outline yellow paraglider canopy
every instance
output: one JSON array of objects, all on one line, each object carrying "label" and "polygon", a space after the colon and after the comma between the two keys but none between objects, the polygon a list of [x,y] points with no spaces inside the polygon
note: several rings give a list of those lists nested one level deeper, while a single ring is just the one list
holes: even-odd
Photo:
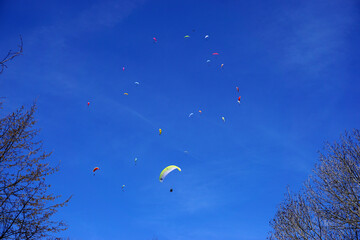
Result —
[{"label": "yellow paraglider canopy", "polygon": [[167,175],[171,172],[176,169],[180,171],[182,170],[178,167],[174,165],[171,165],[163,169],[161,173],[160,174],[159,178],[160,182],[164,182],[163,181]]}]

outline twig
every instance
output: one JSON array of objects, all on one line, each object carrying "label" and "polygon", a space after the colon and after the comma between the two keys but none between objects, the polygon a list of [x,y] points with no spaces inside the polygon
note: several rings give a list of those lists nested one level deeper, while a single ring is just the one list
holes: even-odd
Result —
[{"label": "twig", "polygon": [[21,55],[23,51],[23,42],[21,34],[20,36],[20,45],[18,45],[18,49],[19,48],[17,52],[12,52],[14,51],[10,50],[0,63],[0,74],[2,73],[7,66],[5,63],[11,60],[17,56]]}]

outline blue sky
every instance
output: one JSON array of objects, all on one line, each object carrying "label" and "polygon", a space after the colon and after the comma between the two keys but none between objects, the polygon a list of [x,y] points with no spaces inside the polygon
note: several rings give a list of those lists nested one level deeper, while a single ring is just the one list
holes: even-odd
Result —
[{"label": "blue sky", "polygon": [[[10,49],[16,49],[19,33],[24,37],[24,54],[8,64],[8,68],[0,77],[0,95],[7,97],[1,114],[9,113],[21,105],[29,106],[36,97],[38,104],[37,118],[45,148],[53,152],[52,159],[55,163],[61,160],[61,170],[49,179],[53,191],[66,197],[74,195],[68,207],[61,210],[56,217],[69,223],[69,230],[61,234],[72,239],[138,239],[181,240],[264,239],[270,229],[268,225],[285,193],[287,184],[295,191],[300,188],[316,162],[324,141],[335,141],[345,129],[359,128],[360,85],[359,80],[360,4],[356,1],[331,0],[299,1],[209,1],[94,0],[90,1],[0,1],[0,57]],[[182,172],[172,172],[162,184],[157,180],[163,167],[174,164],[182,168]],[[95,166],[101,167],[94,177],[91,171]],[[238,95],[242,95],[241,104],[236,103]],[[158,128],[163,128],[163,135],[158,135]],[[134,157],[138,157],[138,165],[134,165]],[[157,44],[153,43],[152,37],[158,38]],[[220,56],[212,56],[212,52],[219,52]],[[196,113],[191,119],[187,116],[192,112]],[[127,190],[120,191],[124,183]],[[238,85],[240,93],[235,92]]]}]

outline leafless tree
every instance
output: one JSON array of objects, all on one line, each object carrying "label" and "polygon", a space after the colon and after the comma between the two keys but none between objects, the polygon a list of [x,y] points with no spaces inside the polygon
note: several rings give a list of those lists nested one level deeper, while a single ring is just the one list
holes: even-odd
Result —
[{"label": "leafless tree", "polygon": [[342,136],[339,141],[332,144],[327,143],[325,147],[325,153],[320,154],[320,163],[316,165],[313,173],[305,184],[303,190],[298,194],[292,194],[288,193],[287,197],[279,207],[275,217],[270,223],[273,230],[270,233],[269,239],[354,239],[360,239],[360,130],[354,130],[351,134],[347,132]]},{"label": "leafless tree", "polygon": [[0,119],[0,239],[46,239],[55,238],[53,234],[66,229],[66,225],[61,221],[53,221],[52,216],[71,199],[56,204],[56,199],[60,197],[47,193],[50,185],[46,183],[46,178],[57,171],[59,167],[52,167],[49,161],[50,153],[43,152],[42,143],[38,138],[39,130],[34,127],[35,123],[34,115],[36,108],[36,103],[28,111],[23,107],[11,114]]},{"label": "leafless tree", "polygon": [[18,56],[22,54],[23,50],[23,44],[22,37],[20,34],[20,44],[18,45],[18,49],[19,50],[15,51],[10,50],[7,54],[0,62],[0,74],[4,71],[5,67],[6,69],[7,67],[6,63]]},{"label": "leafless tree", "polygon": [[316,211],[325,219],[333,225],[331,227],[342,233],[343,236],[349,239],[360,239],[360,130],[353,130],[352,135],[347,132],[341,137],[340,141],[333,144],[326,143],[326,153],[320,155],[320,164],[315,167],[314,174],[306,185],[307,193],[313,200],[315,206],[317,206]]},{"label": "leafless tree", "polygon": [[312,207],[309,203],[309,199],[308,199],[302,194],[292,194],[289,190],[283,202],[279,207],[275,217],[270,223],[273,230],[270,234],[270,239],[279,239],[283,240],[288,239],[299,239],[303,240],[318,239],[318,240],[325,239],[338,239],[331,237],[331,232],[328,228],[326,222],[322,219],[320,215],[313,211]]}]

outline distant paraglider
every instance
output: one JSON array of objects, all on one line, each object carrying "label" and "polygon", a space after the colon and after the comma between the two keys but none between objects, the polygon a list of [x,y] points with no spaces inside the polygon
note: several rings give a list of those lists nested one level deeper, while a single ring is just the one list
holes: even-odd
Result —
[{"label": "distant paraglider", "polygon": [[213,55],[219,55],[219,53],[215,52],[213,53],[211,54]]},{"label": "distant paraglider", "polygon": [[154,36],[153,39],[154,43],[157,43],[157,40]]},{"label": "distant paraglider", "polygon": [[125,189],[125,185],[122,185],[122,191],[126,190]]},{"label": "distant paraglider", "polygon": [[209,35],[205,35],[205,39],[208,39],[209,37]]},{"label": "distant paraglider", "polygon": [[236,87],[237,92],[239,92],[239,87]]},{"label": "distant paraglider", "polygon": [[100,169],[98,168],[100,167],[95,167],[93,170],[94,175],[95,177],[95,172]]},{"label": "distant paraglider", "polygon": [[128,95],[128,93],[124,93],[124,95]]},{"label": "distant paraglider", "polygon": [[241,97],[240,95],[238,98],[238,103],[240,103]]},{"label": "distant paraglider", "polygon": [[189,116],[190,117],[195,113],[190,113]]},{"label": "distant paraglider", "polygon": [[163,169],[161,173],[160,172],[159,181],[162,182],[163,182],[163,181],[168,174],[176,169],[180,171],[182,170],[178,167],[174,165],[171,165]]},{"label": "distant paraglider", "polygon": [[190,36],[189,35],[185,35],[184,38],[190,38]]},{"label": "distant paraglider", "polygon": [[137,82],[133,82],[137,85],[141,84],[138,82]]},{"label": "distant paraglider", "polygon": [[225,122],[225,118],[223,116],[222,118],[223,122]]},{"label": "distant paraglider", "polygon": [[135,167],[137,164],[137,158],[134,159]]},{"label": "distant paraglider", "polygon": [[221,68],[223,68],[224,64],[221,64]]},{"label": "distant paraglider", "polygon": [[123,67],[122,70],[125,71],[125,67]]},{"label": "distant paraglider", "polygon": [[91,105],[90,104],[90,102],[87,102],[87,106]]},{"label": "distant paraglider", "polygon": [[159,135],[163,134],[162,133],[162,129],[159,129]]}]

